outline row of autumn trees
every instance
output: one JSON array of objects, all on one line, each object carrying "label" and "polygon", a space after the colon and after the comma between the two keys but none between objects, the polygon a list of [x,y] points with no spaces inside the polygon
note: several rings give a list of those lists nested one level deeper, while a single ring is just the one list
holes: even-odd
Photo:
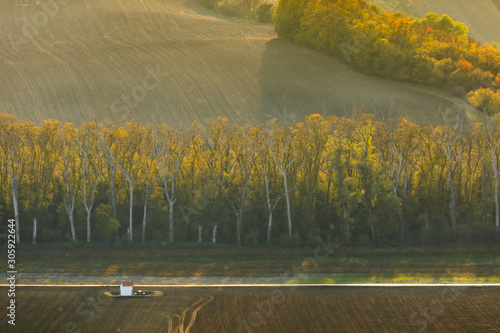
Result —
[{"label": "row of autumn trees", "polygon": [[479,124],[470,124],[458,116],[442,126],[421,126],[403,119],[392,122],[377,122],[371,114],[351,119],[311,115],[302,123],[286,124],[274,120],[264,125],[245,127],[228,124],[226,119],[217,118],[207,128],[195,123],[185,129],[174,129],[167,126],[87,122],[79,125],[48,120],[37,126],[29,122],[17,121],[11,115],[0,115],[0,214],[3,222],[15,216],[18,241],[88,241],[110,240],[116,237],[127,237],[130,243],[140,237],[144,241],[188,241],[211,234],[224,242],[254,244],[277,242],[297,244],[314,240],[318,235],[339,241],[396,241],[469,237],[483,237],[499,230],[498,166],[500,151],[500,115]]},{"label": "row of autumn trees", "polygon": [[424,19],[408,17],[401,13],[393,13],[361,0],[279,0],[275,14],[275,30],[280,38],[286,39],[338,57],[362,72],[396,80],[418,83],[446,89],[459,96],[463,97],[467,94],[470,103],[489,114],[500,112],[500,50],[497,44],[481,44],[468,36],[468,27],[461,23],[455,22],[447,15],[440,16],[434,13],[427,14]]}]

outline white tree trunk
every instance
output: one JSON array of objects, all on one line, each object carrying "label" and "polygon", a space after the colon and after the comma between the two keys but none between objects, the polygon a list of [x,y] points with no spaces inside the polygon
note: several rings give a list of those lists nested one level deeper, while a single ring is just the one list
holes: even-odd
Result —
[{"label": "white tree trunk", "polygon": [[271,234],[272,226],[273,212],[271,211],[269,212],[268,221],[267,238],[267,244],[269,245],[271,241]]},{"label": "white tree trunk", "polygon": [[430,237],[429,236],[429,223],[428,214],[428,210],[426,207],[425,214],[425,218],[426,234],[426,238]]},{"label": "white tree trunk", "polygon": [[345,237],[346,243],[350,243],[351,235],[350,224],[348,218],[348,214],[346,205],[344,204],[342,208],[343,208],[343,218],[346,230],[345,231]]},{"label": "white tree trunk", "polygon": [[455,188],[454,183],[455,175],[453,171],[451,171],[449,176],[450,196],[450,202],[449,204],[451,217],[452,229],[456,237],[457,227],[456,206],[456,201]]},{"label": "white tree trunk", "polygon": [[242,193],[240,207],[237,213],[237,243],[241,245],[241,238],[242,220],[243,210],[246,199],[246,195],[248,187],[250,176],[250,175],[247,171],[245,182]]},{"label": "white tree trunk", "polygon": [[145,241],[146,221],[147,215],[147,209],[150,191],[147,188],[146,193],[146,197],[144,203],[143,219],[142,224],[142,242],[144,245]]},{"label": "white tree trunk", "polygon": [[70,226],[72,239],[73,242],[76,242],[76,236],[74,222],[74,215],[75,199],[75,195],[73,195],[71,199],[71,203],[68,203],[67,207],[67,211],[70,222]]},{"label": "white tree trunk", "polygon": [[217,229],[217,225],[215,225],[213,226],[212,235],[212,244],[214,244],[215,246],[216,242],[216,237]]},{"label": "white tree trunk", "polygon": [[202,236],[203,226],[201,225],[199,225],[198,232],[198,242],[202,243],[200,242],[202,242]]},{"label": "white tree trunk", "polygon": [[18,180],[12,174],[7,160],[7,169],[10,181],[12,197],[14,212],[15,218],[16,234],[16,243],[20,245],[20,231],[19,226],[20,228],[19,217],[19,213],[18,192]]},{"label": "white tree trunk", "polygon": [[33,225],[33,234],[32,243],[35,244],[37,243],[37,222],[36,218],[34,218]]},{"label": "white tree trunk", "polygon": [[404,212],[406,204],[407,195],[408,181],[408,170],[405,170],[403,193],[402,195],[400,207],[400,241],[404,241],[403,240],[405,236],[405,221]]},{"label": "white tree trunk", "polygon": [[290,200],[288,190],[287,177],[285,172],[282,172],[283,178],[284,180],[285,196],[287,208],[288,231],[288,234],[291,239],[292,236],[292,226],[291,213]]},{"label": "white tree trunk", "polygon": [[268,219],[267,240],[267,244],[269,245],[271,241],[272,219],[273,221],[273,208],[271,205],[269,189],[269,180],[267,176],[266,167],[266,161],[265,161],[261,164],[263,164],[263,172],[265,185],[266,193],[266,198],[268,209]]},{"label": "white tree trunk", "polygon": [[95,180],[92,190],[91,196],[90,203],[87,202],[87,172],[86,163],[87,157],[86,159],[87,154],[82,147],[83,159],[82,170],[83,192],[83,201],[84,205],[87,215],[86,221],[87,233],[87,242],[91,242],[91,228],[90,223],[91,219],[91,212],[93,207],[95,196],[96,189],[99,181],[99,176],[97,173]]},{"label": "white tree trunk", "polygon": [[11,180],[11,184],[12,196],[14,212],[15,217],[16,233],[16,243],[20,245],[20,240],[19,219],[19,212],[17,190],[17,182],[12,180],[12,177]]},{"label": "white tree trunk", "polygon": [[500,206],[499,199],[499,171],[494,147],[490,144],[491,151],[492,165],[494,173],[494,186],[495,208],[495,226],[497,230],[497,232],[500,227]]},{"label": "white tree trunk", "polygon": [[130,189],[129,200],[130,200],[129,205],[129,226],[130,230],[129,235],[129,240],[131,244],[133,241],[133,192],[134,186],[131,180],[129,181],[130,185]]},{"label": "white tree trunk", "polygon": [[169,241],[172,242],[174,241],[174,208],[175,200],[169,200]]},{"label": "white tree trunk", "polygon": [[111,199],[113,216],[114,219],[117,219],[116,199],[115,197],[114,188],[114,182],[115,166],[110,163],[110,167],[111,171],[110,180],[109,186],[110,186]]}]

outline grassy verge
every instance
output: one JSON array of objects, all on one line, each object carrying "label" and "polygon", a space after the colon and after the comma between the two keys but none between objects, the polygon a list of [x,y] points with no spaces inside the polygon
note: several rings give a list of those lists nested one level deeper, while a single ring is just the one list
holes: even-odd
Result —
[{"label": "grassy verge", "polygon": [[409,274],[388,274],[376,275],[376,276],[368,274],[337,274],[339,275],[325,276],[315,276],[310,278],[300,279],[292,279],[287,281],[288,284],[362,284],[371,283],[375,284],[380,283],[408,284],[417,283],[422,283],[465,284],[500,284],[500,276],[479,277],[468,274],[459,274],[455,275],[445,274],[417,274],[413,275]]},{"label": "grassy verge", "polygon": [[[315,248],[281,248],[277,247],[261,248],[251,248],[216,246],[205,246],[200,248],[190,247],[180,248],[166,247],[143,249],[139,248],[119,249],[76,248],[68,249],[51,249],[42,251],[31,248],[18,251],[17,268],[19,272],[34,273],[67,273],[83,276],[110,276],[131,275],[157,277],[192,277],[215,276],[238,277],[283,277],[288,283],[370,283],[388,282],[399,283],[424,282],[460,283],[500,283],[500,247],[408,248],[384,248],[380,249],[360,248],[338,248],[329,253],[323,250],[315,253]],[[297,276],[308,276],[312,278],[298,279]]]}]

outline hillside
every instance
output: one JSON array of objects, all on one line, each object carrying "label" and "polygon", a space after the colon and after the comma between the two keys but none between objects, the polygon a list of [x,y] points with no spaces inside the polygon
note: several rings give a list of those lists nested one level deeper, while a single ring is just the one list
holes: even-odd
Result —
[{"label": "hillside", "polygon": [[465,23],[470,29],[470,35],[474,38],[484,43],[500,42],[500,0],[485,0],[477,1],[455,0],[369,0],[374,3],[385,9],[392,8],[398,11],[404,12],[409,15],[416,16],[422,19],[428,12],[434,12],[440,15],[447,14],[454,20]]},{"label": "hillside", "polygon": [[0,9],[0,74],[0,112],[14,114],[20,119],[37,122],[49,118],[78,123],[88,120],[132,120],[143,122],[189,123],[195,120],[204,123],[218,116],[224,116],[237,123],[258,123],[286,113],[300,118],[311,113],[349,115],[354,108],[360,111],[375,110],[401,115],[418,122],[439,121],[438,110],[453,107],[448,96],[438,90],[424,89],[359,74],[335,59],[276,38],[272,25],[260,25],[245,21],[221,17],[190,0],[153,0],[145,2],[138,0],[81,0],[50,7],[18,1],[1,2]]}]

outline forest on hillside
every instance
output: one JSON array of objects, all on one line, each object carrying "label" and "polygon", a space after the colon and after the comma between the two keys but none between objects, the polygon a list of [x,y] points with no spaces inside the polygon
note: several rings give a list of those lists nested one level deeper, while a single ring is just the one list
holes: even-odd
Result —
[{"label": "forest on hillside", "polygon": [[203,240],[239,244],[309,244],[319,236],[338,242],[362,244],[435,243],[459,241],[466,242],[492,241],[499,228],[498,167],[500,152],[500,116],[488,118],[482,123],[469,123],[458,114],[448,114],[447,122],[439,126],[422,126],[406,120],[379,122],[370,114],[352,118],[325,117],[313,115],[298,123],[283,123],[276,120],[257,126],[230,125],[226,119],[219,118],[206,127],[195,123],[185,128],[170,128],[165,125],[149,125],[87,122],[77,126],[48,119],[40,125],[17,120],[11,115],[0,115],[0,219],[16,218],[18,242],[107,241],[120,237],[132,242],[167,241],[197,241],[199,231]]},{"label": "forest on hillside", "polygon": [[343,1],[339,0],[280,0],[277,6],[274,19],[276,31],[279,37],[337,57],[362,72],[396,80],[421,84],[442,88],[460,97],[467,97],[469,103],[488,114],[500,113],[500,51],[498,43],[491,44],[482,44],[470,37],[468,27],[461,23],[455,22],[447,15],[440,16],[434,13],[429,13],[422,19],[409,17],[402,13],[393,13],[362,0]]}]

